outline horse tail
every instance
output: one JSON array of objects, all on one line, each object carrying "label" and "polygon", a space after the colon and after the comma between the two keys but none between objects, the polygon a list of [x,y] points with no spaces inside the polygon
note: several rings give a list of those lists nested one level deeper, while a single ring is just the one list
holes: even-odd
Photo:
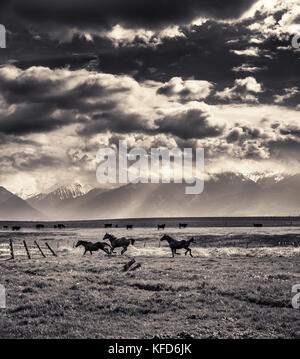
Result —
[{"label": "horse tail", "polygon": [[135,239],[130,239],[131,244],[134,245],[135,241]]}]

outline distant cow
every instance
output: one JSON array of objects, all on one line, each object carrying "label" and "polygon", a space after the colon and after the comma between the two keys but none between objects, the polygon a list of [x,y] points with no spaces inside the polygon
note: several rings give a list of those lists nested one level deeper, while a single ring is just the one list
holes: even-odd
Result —
[{"label": "distant cow", "polygon": [[36,224],[36,229],[40,229],[45,227],[44,224]]},{"label": "distant cow", "polygon": [[104,224],[104,228],[112,228],[112,224]]},{"label": "distant cow", "polygon": [[127,230],[132,229],[133,229],[133,225],[126,225]]},{"label": "distant cow", "polygon": [[65,225],[63,224],[58,224],[57,227],[61,229],[61,228],[65,228]]},{"label": "distant cow", "polygon": [[189,225],[186,223],[179,223],[179,229],[184,228],[185,228]]},{"label": "distant cow", "polygon": [[12,229],[13,231],[17,231],[21,229],[21,227],[19,226],[12,226]]},{"label": "distant cow", "polygon": [[164,230],[166,225],[164,224],[158,224],[157,227],[158,230],[162,229],[163,230]]}]

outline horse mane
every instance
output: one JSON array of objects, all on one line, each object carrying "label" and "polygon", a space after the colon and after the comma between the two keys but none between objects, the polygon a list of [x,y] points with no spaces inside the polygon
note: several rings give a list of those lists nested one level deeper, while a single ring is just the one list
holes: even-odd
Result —
[{"label": "horse mane", "polygon": [[117,239],[117,237],[109,233],[106,233],[107,236],[113,239]]}]

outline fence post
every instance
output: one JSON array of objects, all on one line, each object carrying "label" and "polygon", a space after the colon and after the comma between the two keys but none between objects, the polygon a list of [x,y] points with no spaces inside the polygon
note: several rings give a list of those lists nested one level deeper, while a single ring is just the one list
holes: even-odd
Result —
[{"label": "fence post", "polygon": [[14,255],[13,244],[12,240],[10,238],[9,245],[10,245],[11,259],[14,259]]},{"label": "fence post", "polygon": [[135,266],[130,269],[130,271],[134,271],[139,268],[141,267],[141,263],[137,263]]},{"label": "fence post", "polygon": [[123,270],[124,272],[128,271],[129,268],[135,263],[135,259],[133,257],[128,263],[123,266]]},{"label": "fence post", "polygon": [[32,259],[31,258],[27,245],[25,240],[23,240],[23,243],[27,253],[28,259]]},{"label": "fence post", "polygon": [[35,240],[34,242],[35,244],[39,250],[43,257],[47,257],[46,256],[43,252],[39,245]]},{"label": "fence post", "polygon": [[46,245],[53,255],[53,256],[57,256],[55,252],[54,251],[47,242],[45,243]]}]

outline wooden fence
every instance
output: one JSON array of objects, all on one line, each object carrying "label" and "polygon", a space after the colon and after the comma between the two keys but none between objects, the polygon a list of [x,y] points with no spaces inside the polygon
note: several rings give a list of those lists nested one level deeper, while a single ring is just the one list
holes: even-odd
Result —
[{"label": "wooden fence", "polygon": [[25,240],[21,241],[14,241],[10,238],[8,245],[7,242],[0,243],[0,259],[7,260],[12,260],[18,258],[26,258],[30,259],[40,257],[46,258],[48,253],[48,255],[57,256],[56,253],[46,241],[45,244],[45,249],[42,248],[40,244],[36,241],[30,242]]}]

